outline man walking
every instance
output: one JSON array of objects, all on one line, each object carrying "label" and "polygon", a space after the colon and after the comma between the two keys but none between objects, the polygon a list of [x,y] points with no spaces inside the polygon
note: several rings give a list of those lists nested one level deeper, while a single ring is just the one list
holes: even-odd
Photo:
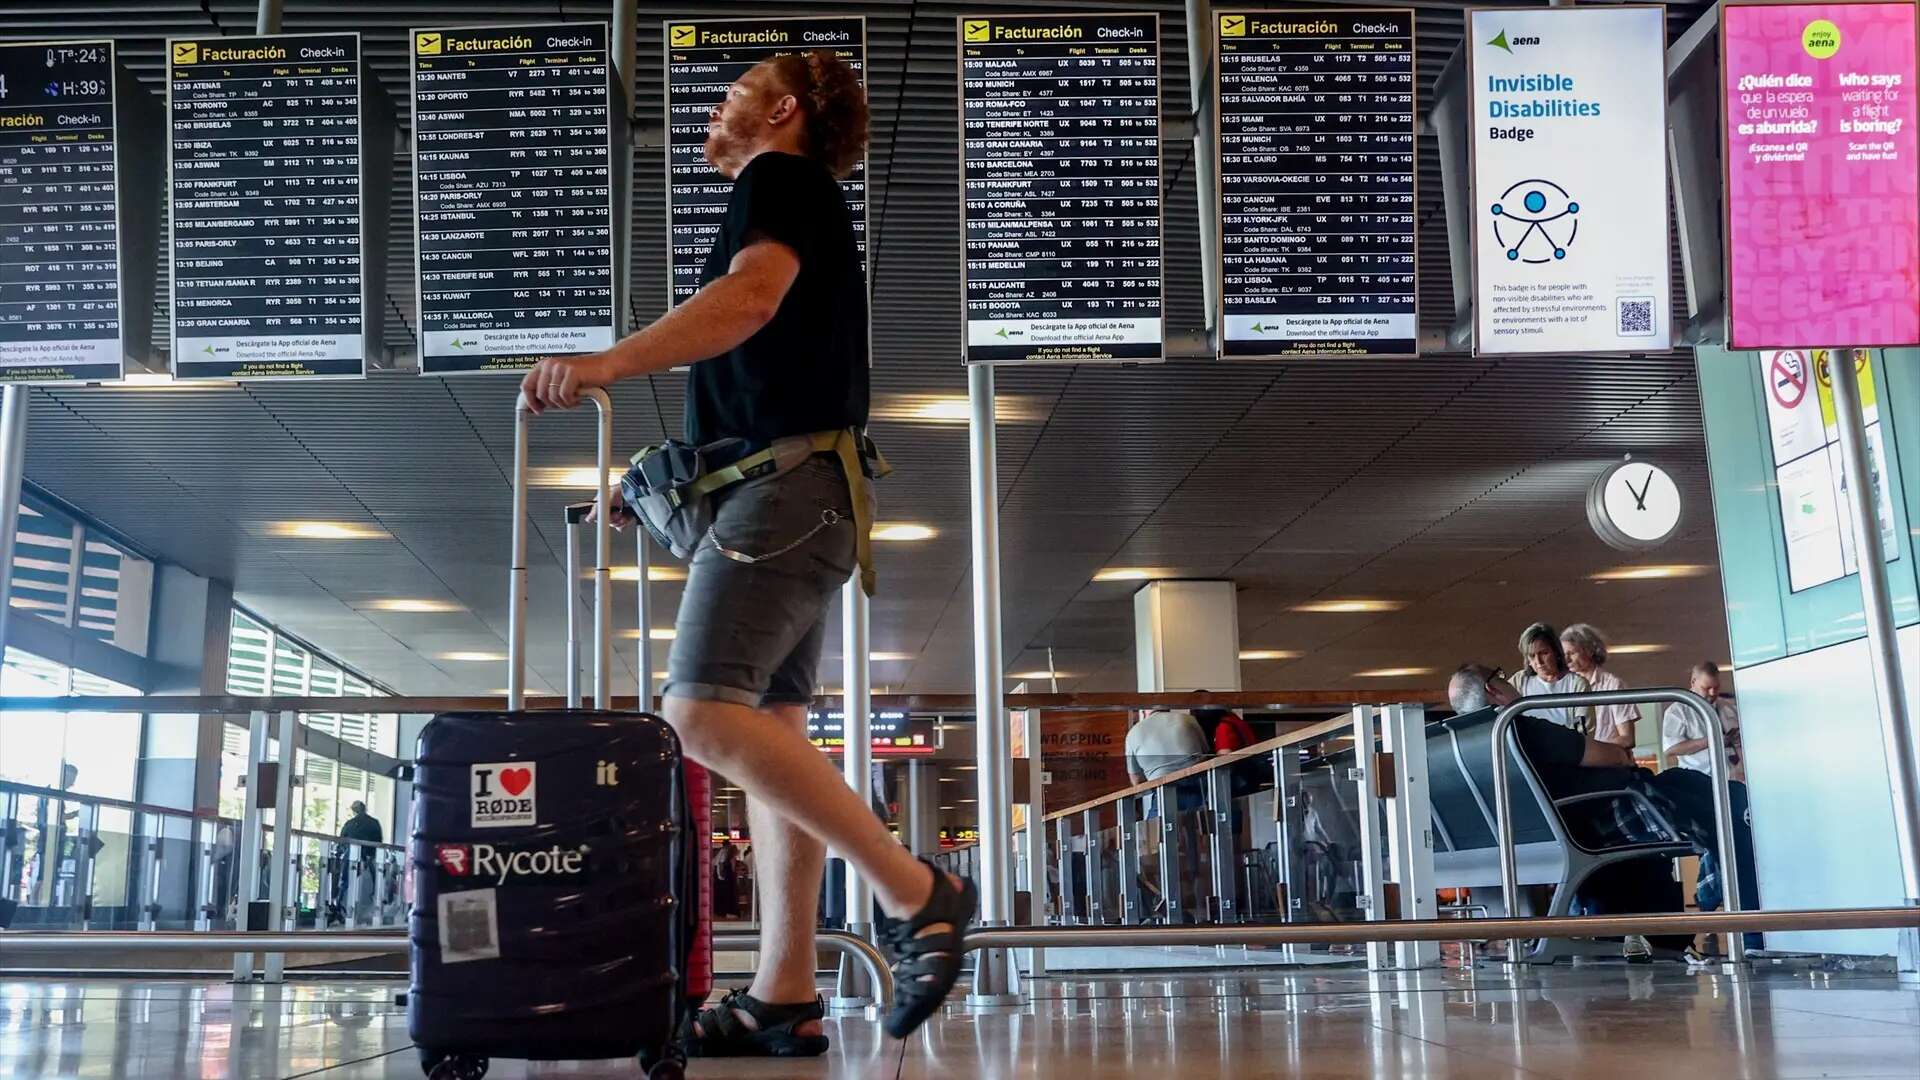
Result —
[{"label": "man walking", "polygon": [[[687,1050],[699,1056],[795,1056],[825,1053],[813,934],[826,843],[843,853],[872,884],[897,984],[886,1030],[904,1038],[937,1009],[960,973],[963,934],[978,905],[973,887],[913,858],[806,738],[805,725],[831,599],[852,574],[865,540],[855,523],[871,520],[853,492],[864,489],[836,457],[818,453],[789,473],[723,488],[715,499],[713,528],[692,559],[669,662],[663,709],[689,756],[747,791],[762,899],[762,962],[751,986],[696,1016]],[[865,427],[869,403],[866,286],[850,213],[838,183],[863,156],[868,134],[868,106],[856,72],[827,51],[768,59],[736,80],[709,118],[706,159],[734,182],[726,214],[695,295],[604,353],[542,360],[521,385],[531,410],[574,407],[584,389],[691,364],[685,417],[687,441],[697,446],[739,438],[750,452],[790,437]],[[618,522],[632,521],[615,490],[609,501]]]}]

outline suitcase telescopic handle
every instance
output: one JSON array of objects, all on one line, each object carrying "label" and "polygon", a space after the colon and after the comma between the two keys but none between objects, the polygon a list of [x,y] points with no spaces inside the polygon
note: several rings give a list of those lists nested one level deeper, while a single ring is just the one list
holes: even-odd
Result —
[{"label": "suitcase telescopic handle", "polygon": [[[528,603],[527,532],[528,423],[532,413],[523,393],[516,398],[514,431],[508,653],[508,708],[514,712],[525,709],[526,651]],[[594,653],[595,708],[605,709],[611,706],[611,536],[606,479],[612,468],[612,414],[609,396],[601,389],[584,389],[580,397],[592,401],[597,411],[595,496]],[[570,593],[576,583],[570,580],[566,583]]]}]

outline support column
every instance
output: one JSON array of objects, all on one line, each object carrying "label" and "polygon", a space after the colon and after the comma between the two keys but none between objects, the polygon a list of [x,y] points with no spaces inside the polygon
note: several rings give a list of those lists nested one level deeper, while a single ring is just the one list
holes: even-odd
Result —
[{"label": "support column", "polygon": [[[983,926],[1009,925],[1012,915],[1010,740],[1005,703],[1000,597],[994,371],[990,366],[976,365],[968,368],[970,412],[969,443],[971,508],[974,654],[977,731],[977,800],[980,830],[980,890]],[[1010,991],[1009,958],[1005,950],[977,951],[971,1005],[1017,1004],[1018,998]]]},{"label": "support column", "polygon": [[[261,801],[259,795],[263,785],[264,770],[260,766],[267,758],[268,716],[262,710],[250,714],[247,782],[237,855],[239,883],[237,903],[236,929],[244,931],[256,929],[251,914],[260,891],[260,859],[263,848]],[[252,979],[254,953],[244,952],[234,955],[233,982],[244,982]]]},{"label": "support column", "polygon": [[[289,880],[296,843],[293,833],[296,826],[292,811],[293,772],[297,762],[297,743],[298,727],[296,714],[290,710],[278,713],[278,745],[276,779],[274,795],[274,838],[267,909],[268,929],[277,933],[290,929],[286,918]],[[265,959],[264,982],[278,983],[283,981],[285,953],[268,953]]]},{"label": "support column", "polygon": [[[1374,706],[1356,705],[1353,711],[1353,734],[1356,765],[1349,777],[1357,785],[1361,865],[1358,899],[1368,922],[1385,919],[1385,853],[1379,825],[1380,805],[1376,750],[1376,716]],[[1370,968],[1377,970],[1391,967],[1392,957],[1388,942],[1368,942],[1367,947]]]},{"label": "support column", "polygon": [[260,35],[276,34],[281,32],[284,0],[260,0],[257,12],[256,33]]},{"label": "support column", "polygon": [[652,610],[649,579],[651,558],[651,546],[644,526],[634,528],[636,540],[637,602],[638,639],[637,648],[639,702],[641,711],[653,711],[656,692],[654,653],[651,638]]},{"label": "support column", "polygon": [[1188,0],[1185,5],[1194,148],[1193,159],[1198,197],[1204,311],[1203,324],[1209,332],[1209,349],[1216,348],[1220,336],[1217,324],[1220,293],[1218,215],[1213,212],[1216,196],[1215,187],[1214,120],[1209,79],[1214,77],[1212,7],[1209,0]]},{"label": "support column", "polygon": [[[1411,920],[1430,920],[1438,917],[1433,864],[1431,807],[1423,705],[1397,704],[1384,708],[1383,749],[1392,757],[1394,784],[1388,803],[1389,850],[1400,903],[1396,918]],[[1439,942],[1395,942],[1398,965],[1403,968],[1431,966],[1440,962]]]},{"label": "support column", "polygon": [[[865,805],[872,805],[872,767],[869,602],[857,573],[842,587],[843,641],[843,769],[845,780]],[[849,860],[846,867],[847,926],[850,933],[871,939],[873,903],[870,884]],[[874,995],[863,969],[843,956],[836,1007],[863,1007]]]},{"label": "support column", "polygon": [[25,438],[30,388],[20,385],[6,385],[0,408],[0,661],[4,660],[8,625],[13,617],[10,598],[25,460]]},{"label": "support column", "polygon": [[[1870,665],[1876,693],[1906,904],[1920,906],[1920,767],[1899,655],[1882,533],[1874,495],[1875,489],[1853,350],[1833,350],[1829,363],[1849,516],[1855,536]],[[1897,967],[1902,983],[1920,984],[1920,929],[1909,928],[1899,931]],[[1722,880],[1737,888],[1738,867],[1721,867]]]}]

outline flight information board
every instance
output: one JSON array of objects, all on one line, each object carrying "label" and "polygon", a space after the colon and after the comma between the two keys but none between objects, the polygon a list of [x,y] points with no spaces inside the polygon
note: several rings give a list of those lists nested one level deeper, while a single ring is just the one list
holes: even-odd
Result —
[{"label": "flight information board", "polygon": [[964,252],[965,358],[968,363],[1040,363],[1161,359],[1163,355],[1160,170],[1159,19],[1153,14],[967,16],[959,19]]},{"label": "flight information board", "polygon": [[1413,11],[1324,11],[1302,12],[1217,12],[1216,126],[1219,161],[1221,344],[1223,355],[1249,357],[1348,356],[1411,356],[1417,354],[1416,269],[1415,60]]},{"label": "flight information board", "polygon": [[115,51],[111,41],[0,44],[0,382],[66,382],[120,379],[123,373],[116,187]]},{"label": "flight information board", "polygon": [[522,369],[544,356],[602,351],[615,340],[614,177],[617,96],[606,22],[413,31],[412,75],[420,360],[423,375]]},{"label": "flight information board", "polygon": [[[830,49],[864,78],[866,50],[864,17],[840,17],[667,20],[665,27],[668,224],[670,251],[669,304],[676,305],[699,290],[707,257],[723,222],[733,183],[708,164],[704,152],[710,111],[724,100],[729,85],[754,66],[777,55]],[[863,265],[867,257],[867,204],[866,163],[864,158],[840,184],[850,210]]]},{"label": "flight information board", "polygon": [[365,374],[365,319],[361,254],[366,247],[363,225],[360,39],[357,33],[168,40],[173,362],[176,378],[279,378]]}]

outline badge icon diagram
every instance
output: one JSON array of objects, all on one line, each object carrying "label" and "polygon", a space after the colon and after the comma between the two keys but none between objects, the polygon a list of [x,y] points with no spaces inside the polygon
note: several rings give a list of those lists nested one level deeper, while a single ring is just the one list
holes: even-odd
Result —
[{"label": "badge icon diagram", "polygon": [[1540,264],[1564,259],[1578,232],[1580,206],[1561,185],[1543,179],[1528,179],[1510,186],[1491,207],[1494,235],[1510,261]]}]

